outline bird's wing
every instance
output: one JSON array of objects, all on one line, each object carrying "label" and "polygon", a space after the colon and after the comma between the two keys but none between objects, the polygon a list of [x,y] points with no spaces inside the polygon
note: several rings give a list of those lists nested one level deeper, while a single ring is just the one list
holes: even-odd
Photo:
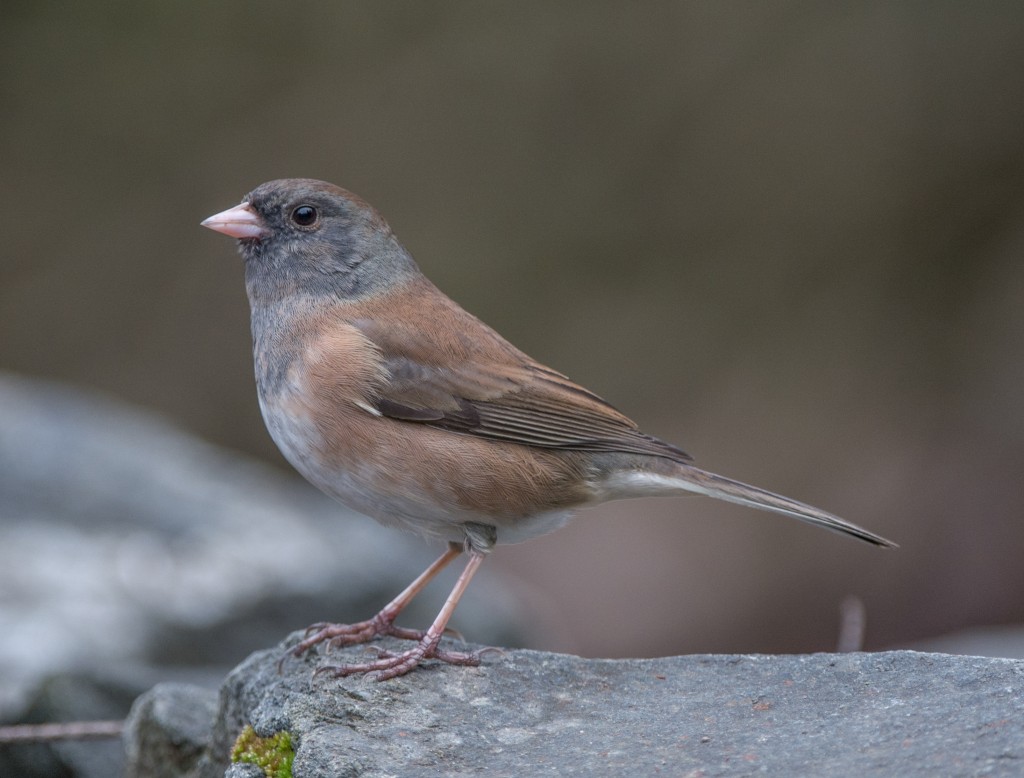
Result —
[{"label": "bird's wing", "polygon": [[420,332],[392,321],[387,327],[370,320],[351,322],[379,351],[387,378],[380,383],[370,401],[382,416],[423,424],[455,432],[543,448],[584,451],[611,451],[655,455],[685,462],[690,459],[682,450],[639,431],[635,423],[602,399],[561,374],[530,359],[488,329],[489,340],[480,349],[474,343],[470,353],[460,353],[459,343],[450,348],[427,340]]}]

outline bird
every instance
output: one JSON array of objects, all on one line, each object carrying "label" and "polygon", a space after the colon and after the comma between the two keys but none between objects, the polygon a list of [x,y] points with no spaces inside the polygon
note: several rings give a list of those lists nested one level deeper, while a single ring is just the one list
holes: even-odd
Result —
[{"label": "bird", "polygon": [[[429,282],[377,209],[352,192],[320,180],[298,178],[269,181],[253,189],[239,204],[203,220],[201,225],[238,240],[249,301],[257,395],[266,428],[286,459],[306,479],[328,495],[383,524],[447,543],[445,552],[374,617],[354,624],[317,623],[281,658],[300,657],[322,643],[326,649],[391,636],[413,641],[406,651],[381,651],[369,662],[321,665],[317,670],[338,676],[366,674],[379,681],[404,675],[430,659],[457,665],[479,665],[484,651],[458,651],[440,646],[452,613],[480,565],[497,544],[521,542],[561,528],[577,509],[615,499],[695,493],[789,516],[882,547],[897,547],[893,542],[821,509],[696,467],[681,449],[650,435],[601,397],[524,353]],[[467,561],[435,620],[425,631],[396,626],[397,616],[434,577],[465,552]]]}]

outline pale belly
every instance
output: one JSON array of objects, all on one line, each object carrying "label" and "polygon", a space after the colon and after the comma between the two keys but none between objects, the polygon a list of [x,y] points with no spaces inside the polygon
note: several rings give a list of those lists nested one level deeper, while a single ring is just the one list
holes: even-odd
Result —
[{"label": "pale belly", "polygon": [[428,538],[462,543],[466,537],[460,525],[468,522],[496,526],[498,544],[517,543],[551,532],[565,525],[573,514],[574,508],[544,510],[524,515],[504,516],[486,515],[459,507],[448,500],[444,504],[412,489],[382,489],[379,466],[351,460],[346,468],[327,466],[317,454],[320,433],[313,422],[304,415],[270,410],[261,395],[259,400],[264,419],[271,436],[289,463],[314,486],[349,507],[371,517],[383,525],[411,532]]}]

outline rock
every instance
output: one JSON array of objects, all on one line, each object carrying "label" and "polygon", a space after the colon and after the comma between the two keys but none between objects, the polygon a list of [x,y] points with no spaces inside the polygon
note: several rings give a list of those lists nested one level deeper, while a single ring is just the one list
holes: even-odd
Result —
[{"label": "rock", "polygon": [[[225,776],[233,743],[247,724],[262,738],[288,731],[295,746],[295,778],[351,776],[422,776],[478,774],[549,776],[690,775],[856,775],[860,776],[1019,775],[1024,764],[1024,662],[901,651],[871,654],[693,656],[636,660],[596,660],[530,651],[509,651],[476,669],[429,663],[408,676],[379,683],[366,678],[312,677],[320,656],[286,662],[278,674],[280,647],[254,654],[226,678],[206,753],[189,771],[172,775],[205,778]],[[150,754],[161,753],[163,746],[141,749],[129,742],[131,776],[151,775]],[[145,720],[159,705],[138,703],[128,732],[174,730],[166,723],[152,729]],[[365,659],[363,648],[340,649],[331,659]],[[175,707],[183,718],[193,715],[179,694]],[[235,777],[259,774],[237,765],[226,774]],[[160,686],[149,694],[159,697],[169,692]],[[210,697],[196,704],[208,711]]]},{"label": "rock", "polygon": [[1024,627],[1017,625],[977,626],[956,632],[915,641],[912,645],[898,646],[902,648],[909,648],[920,651],[970,655],[977,656],[1024,659]]},{"label": "rock", "polygon": [[[140,691],[163,679],[162,674],[147,672],[146,668],[126,666],[119,668],[108,668],[108,672],[80,669],[75,672],[57,673],[40,682],[28,699],[20,717],[20,723],[38,724],[64,722],[117,720],[122,718]],[[17,776],[21,778],[38,778],[73,775],[77,778],[106,778],[120,773],[123,760],[123,748],[115,737],[81,740],[73,739],[34,743],[10,744],[0,747],[0,776]],[[200,680],[195,674],[188,674],[191,681]]]},{"label": "rock", "polygon": [[266,778],[265,773],[261,768],[253,764],[239,763],[232,763],[225,773],[225,778]]},{"label": "rock", "polygon": [[146,778],[172,778],[186,773],[194,768],[210,743],[210,735],[217,710],[217,694],[205,688],[185,684],[163,683],[139,698],[133,706],[124,735],[125,748],[129,763],[137,765],[145,761],[147,767]]}]

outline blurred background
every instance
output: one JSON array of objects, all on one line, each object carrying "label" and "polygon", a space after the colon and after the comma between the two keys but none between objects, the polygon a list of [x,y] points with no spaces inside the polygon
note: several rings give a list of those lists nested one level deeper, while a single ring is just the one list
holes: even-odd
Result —
[{"label": "blurred background", "polygon": [[[704,467],[825,507],[902,544],[887,553],[774,516],[700,498],[620,502],[585,511],[567,529],[539,541],[500,549],[482,571],[483,591],[505,592],[520,606],[521,645],[593,656],[643,656],[698,652],[803,652],[835,648],[841,600],[854,594],[865,604],[868,649],[904,646],[951,632],[1024,622],[1024,98],[1024,7],[1017,3],[602,3],[172,4],[7,2],[0,14],[0,368],[17,376],[54,381],[152,412],[201,439],[287,469],[264,430],[255,396],[241,263],[231,242],[198,226],[266,179],[305,176],[339,183],[376,204],[432,281],[523,349],[596,391],[652,432],[685,448]],[[280,635],[307,623],[287,609],[276,621]],[[356,534],[368,523],[338,509],[338,522]],[[18,552],[26,562],[48,545],[42,535]],[[43,480],[57,490],[67,470],[62,465]],[[380,566],[399,536],[382,534]],[[481,639],[471,619],[454,624],[471,639]],[[438,551],[412,541],[420,564]]]}]

